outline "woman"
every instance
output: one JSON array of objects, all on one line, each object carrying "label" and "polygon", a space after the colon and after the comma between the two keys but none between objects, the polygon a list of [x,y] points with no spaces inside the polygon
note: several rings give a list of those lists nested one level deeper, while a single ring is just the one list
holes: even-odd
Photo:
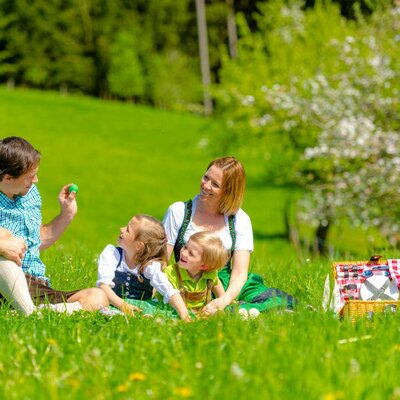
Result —
[{"label": "woman", "polygon": [[187,202],[176,202],[170,206],[164,218],[164,226],[166,230],[168,243],[168,255],[175,254],[175,259],[179,259],[180,248],[185,244],[193,233],[200,231],[212,231],[218,234],[227,249],[231,250],[231,259],[227,266],[220,271],[219,277],[226,291],[224,295],[210,302],[202,311],[206,314],[212,314],[223,309],[236,300],[246,303],[241,306],[248,309],[256,308],[260,311],[268,310],[277,307],[293,308],[295,301],[292,296],[278,289],[270,289],[265,286],[261,277],[255,274],[248,273],[250,254],[253,250],[253,236],[250,218],[241,208],[244,199],[246,180],[244,168],[240,162],[233,157],[221,157],[211,162],[201,180],[200,193],[194,199]]}]

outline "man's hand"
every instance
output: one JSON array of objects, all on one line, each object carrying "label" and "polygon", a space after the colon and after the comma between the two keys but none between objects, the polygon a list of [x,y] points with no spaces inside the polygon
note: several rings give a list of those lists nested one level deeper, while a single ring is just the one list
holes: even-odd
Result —
[{"label": "man's hand", "polygon": [[76,214],[78,209],[76,200],[75,198],[76,194],[73,190],[70,194],[68,189],[73,183],[65,185],[61,190],[58,196],[58,200],[60,204],[61,208],[61,212],[50,222],[41,226],[40,236],[41,242],[40,250],[43,250],[49,247],[58,240],[67,227],[71,222]]},{"label": "man's hand", "polygon": [[58,196],[58,200],[60,204],[61,208],[61,214],[63,217],[67,217],[68,219],[72,220],[76,214],[78,209],[76,199],[76,192],[72,191],[73,192],[69,193],[68,188],[73,184],[71,183],[69,184],[64,186],[61,190]]},{"label": "man's hand", "polygon": [[19,238],[9,233],[9,235],[2,235],[0,238],[0,255],[11,261],[14,261],[17,265],[21,266],[27,247],[25,239]]}]

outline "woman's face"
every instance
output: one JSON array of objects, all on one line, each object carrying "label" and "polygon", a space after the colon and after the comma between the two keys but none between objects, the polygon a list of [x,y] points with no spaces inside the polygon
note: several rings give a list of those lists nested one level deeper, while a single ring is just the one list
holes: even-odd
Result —
[{"label": "woman's face", "polygon": [[222,187],[223,177],[223,170],[217,166],[213,165],[208,169],[204,175],[201,180],[200,193],[200,200],[217,205],[223,195]]}]

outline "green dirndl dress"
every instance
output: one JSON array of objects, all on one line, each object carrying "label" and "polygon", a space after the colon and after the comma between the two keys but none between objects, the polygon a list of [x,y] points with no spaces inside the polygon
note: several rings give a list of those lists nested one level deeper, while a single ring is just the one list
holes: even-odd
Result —
[{"label": "green dirndl dress", "polygon": [[[250,309],[255,308],[261,312],[278,308],[293,309],[297,302],[293,296],[277,288],[268,288],[264,283],[263,279],[260,275],[252,273],[248,273],[248,278],[237,298],[240,308]],[[178,234],[174,249],[175,260],[179,260],[180,249],[185,245],[184,239],[184,235],[191,219],[192,211],[192,199],[185,203],[185,209],[184,220]],[[219,271],[218,275],[225,290],[228,288],[231,276],[231,266],[229,262],[223,269]],[[235,216],[231,215],[228,220],[229,222],[229,229],[232,241],[231,251],[233,252],[236,243],[235,222]]]}]

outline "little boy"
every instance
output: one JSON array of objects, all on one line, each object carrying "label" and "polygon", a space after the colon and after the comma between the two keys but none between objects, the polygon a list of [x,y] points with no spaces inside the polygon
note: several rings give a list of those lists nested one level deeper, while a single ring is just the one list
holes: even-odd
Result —
[{"label": "little boy", "polygon": [[200,311],[211,299],[211,291],[215,297],[219,297],[225,293],[224,289],[218,278],[217,271],[225,265],[229,257],[228,253],[219,237],[211,232],[204,231],[193,234],[185,246],[181,249],[180,256],[180,260],[176,264],[168,266],[164,271],[170,281],[175,288],[179,290],[188,308],[194,311]]}]

